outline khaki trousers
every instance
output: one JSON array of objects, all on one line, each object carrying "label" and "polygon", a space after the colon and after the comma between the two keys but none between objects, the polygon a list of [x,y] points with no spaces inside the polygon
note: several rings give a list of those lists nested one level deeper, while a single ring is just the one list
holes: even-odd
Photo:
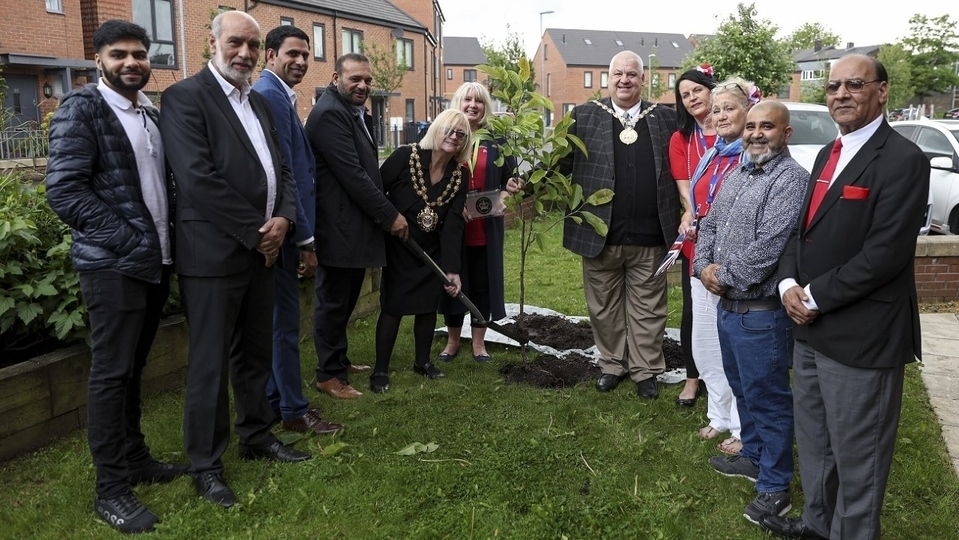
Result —
[{"label": "khaki trousers", "polygon": [[594,339],[602,357],[599,363],[603,373],[621,376],[627,373],[635,383],[664,373],[665,367],[662,345],[667,319],[667,283],[665,273],[657,277],[652,276],[666,254],[666,247],[605,246],[596,258],[583,258],[584,288]]}]

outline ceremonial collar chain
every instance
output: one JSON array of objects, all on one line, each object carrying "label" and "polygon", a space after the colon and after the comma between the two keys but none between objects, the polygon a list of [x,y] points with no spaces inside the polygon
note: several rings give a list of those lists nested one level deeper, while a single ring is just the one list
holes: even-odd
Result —
[{"label": "ceremonial collar chain", "polygon": [[654,104],[638,113],[636,116],[627,120],[615,112],[614,110],[598,100],[592,100],[592,102],[611,114],[614,117],[618,119],[624,128],[619,137],[622,143],[629,145],[633,143],[639,138],[634,128],[637,122],[642,119],[654,109],[659,104]]},{"label": "ceremonial collar chain", "polygon": [[416,220],[419,227],[425,232],[432,232],[439,224],[439,215],[432,209],[449,203],[458,191],[461,184],[462,172],[459,166],[454,169],[451,180],[439,197],[434,202],[428,199],[427,183],[422,168],[417,144],[411,144],[412,149],[409,162],[411,179],[414,190],[426,203],[426,207],[418,213]]}]

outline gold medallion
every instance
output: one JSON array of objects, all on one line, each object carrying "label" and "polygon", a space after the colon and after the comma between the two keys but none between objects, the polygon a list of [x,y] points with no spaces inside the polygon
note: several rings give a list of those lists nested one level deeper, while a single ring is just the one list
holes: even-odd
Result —
[{"label": "gold medallion", "polygon": [[438,226],[439,218],[435,211],[427,205],[417,215],[416,221],[419,227],[423,232],[432,232]]},{"label": "gold medallion", "polygon": [[619,138],[624,144],[629,145],[633,144],[638,139],[638,135],[636,131],[631,127],[627,127],[620,133]]}]

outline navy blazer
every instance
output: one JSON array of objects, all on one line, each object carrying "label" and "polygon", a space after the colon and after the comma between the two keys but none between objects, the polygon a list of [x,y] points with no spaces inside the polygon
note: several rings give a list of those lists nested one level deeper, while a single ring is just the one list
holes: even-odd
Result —
[{"label": "navy blazer", "polygon": [[280,144],[281,153],[285,164],[291,170],[297,194],[296,199],[296,231],[289,239],[295,243],[303,242],[312,237],[316,221],[315,184],[315,158],[302,123],[293,104],[290,100],[283,83],[274,73],[264,70],[251,88],[264,96],[270,104]]},{"label": "navy blazer", "polygon": [[[195,75],[171,86],[162,95],[163,121],[160,128],[166,155],[176,183],[176,267],[180,275],[205,277],[226,276],[245,271],[258,261],[256,249],[262,236],[258,229],[266,223],[267,191],[266,175],[250,139],[216,78],[207,66]],[[272,217],[285,217],[295,224],[296,216],[295,191],[292,175],[281,158],[277,133],[268,102],[258,93],[250,91],[249,100],[263,130],[277,176],[275,200]]]},{"label": "navy blazer", "polygon": [[[883,120],[875,134],[865,143],[833,182],[808,228],[805,220],[815,182],[827,162],[831,145],[825,146],[819,153],[807,187],[803,208],[780,264],[779,279],[793,278],[802,286],[809,286],[820,313],[812,323],[795,327],[794,337],[834,360],[853,367],[888,368],[911,362],[921,356],[918,304],[914,275],[914,258],[918,231],[921,226],[928,196],[930,163],[918,147],[896,132]],[[859,190],[843,190],[849,185]]]}]

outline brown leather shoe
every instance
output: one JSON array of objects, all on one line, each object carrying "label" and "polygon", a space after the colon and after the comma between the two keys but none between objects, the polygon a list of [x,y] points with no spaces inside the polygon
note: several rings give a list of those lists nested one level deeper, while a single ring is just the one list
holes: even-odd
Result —
[{"label": "brown leather shoe", "polygon": [[353,399],[361,397],[363,394],[348,384],[336,378],[332,378],[324,382],[317,382],[315,386],[317,390],[338,399]]},{"label": "brown leather shoe", "polygon": [[348,373],[362,373],[371,371],[371,366],[367,365],[359,365],[351,364],[348,368]]},{"label": "brown leather shoe", "polygon": [[320,435],[335,433],[342,428],[342,425],[326,421],[321,418],[319,414],[319,409],[309,409],[303,416],[291,421],[283,421],[283,429],[290,431],[294,431],[304,433],[311,431]]}]

